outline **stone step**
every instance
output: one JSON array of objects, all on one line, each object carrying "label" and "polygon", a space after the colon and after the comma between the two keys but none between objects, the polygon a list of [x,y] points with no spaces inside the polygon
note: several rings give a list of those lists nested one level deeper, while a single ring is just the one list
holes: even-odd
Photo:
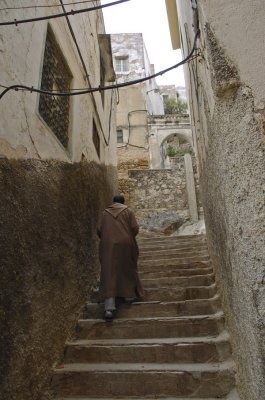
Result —
[{"label": "stone step", "polygon": [[194,286],[192,287],[201,286],[209,286],[213,284],[215,280],[214,281],[214,277],[213,273],[208,275],[203,275],[183,277],[169,277],[153,279],[146,279],[148,278],[141,279],[141,282],[144,288],[150,288],[169,287],[167,288],[176,287],[181,287]]},{"label": "stone step", "polygon": [[196,336],[216,336],[224,330],[224,321],[222,312],[218,312],[214,314],[208,315],[181,317],[147,318],[115,319],[111,322],[107,322],[96,319],[81,319],[78,321],[75,339],[113,339],[160,338],[187,337]]},{"label": "stone step", "polygon": [[209,267],[205,266],[207,267],[195,268],[183,268],[175,269],[177,268],[171,269],[172,268],[165,270],[167,271],[155,271],[151,270],[147,271],[140,271],[138,272],[141,279],[143,278],[147,278],[158,279],[161,277],[167,277],[188,276],[192,276],[205,275],[212,274],[213,272],[213,267]]},{"label": "stone step", "polygon": [[77,396],[111,397],[120,396],[147,396],[155,398],[158,396],[173,396],[178,397],[182,396],[195,397],[223,397],[227,395],[233,387],[235,383],[233,367],[233,363],[228,361],[221,363],[187,364],[109,364],[66,364],[61,368],[54,371],[52,386],[55,396],[66,396],[64,397]]},{"label": "stone step", "polygon": [[211,298],[215,296],[217,291],[216,284],[206,287],[205,286],[199,287],[188,287],[184,288],[180,287],[174,288],[169,288],[171,289],[161,287],[159,288],[150,288],[145,290],[145,300],[148,301],[182,301],[196,299],[207,299]]},{"label": "stone step", "polygon": [[209,262],[210,260],[208,255],[204,255],[206,256],[187,257],[181,258],[182,257],[163,258],[159,259],[159,258],[151,260],[140,260],[139,259],[138,264],[143,270],[145,267],[152,266],[164,266],[181,265],[185,265],[198,262]]},{"label": "stone step", "polygon": [[148,252],[155,251],[168,251],[166,250],[173,251],[182,251],[186,252],[193,251],[207,251],[208,247],[204,244],[199,244],[201,243],[195,244],[177,244],[172,242],[170,243],[161,243],[146,245],[139,245],[140,253],[141,254],[150,253]]},{"label": "stone step", "polygon": [[231,349],[227,337],[221,338],[202,337],[198,338],[189,338],[189,340],[181,339],[182,340],[172,339],[142,339],[137,341],[129,340],[103,340],[99,341],[81,340],[67,343],[65,353],[64,363],[163,363],[209,363],[225,361],[231,358]]},{"label": "stone step", "polygon": [[[145,400],[149,399],[150,400],[150,397],[145,396],[144,398],[136,396],[138,397],[132,396],[134,397],[123,396],[118,398],[116,397],[96,397],[98,398],[92,397],[83,396],[81,397],[57,397],[53,400],[118,400],[116,399],[123,400]],[[190,400],[190,397],[181,398],[179,397],[161,397],[156,396],[154,400]],[[192,400],[220,400],[220,396],[219,398],[200,398],[196,397],[195,399],[193,396]],[[238,399],[230,399],[233,400],[240,400]],[[228,398],[226,397],[225,396],[224,400]]]},{"label": "stone step", "polygon": [[204,235],[194,235],[174,236],[165,236],[163,237],[159,235],[157,237],[145,238],[139,238],[139,241],[144,244],[147,243],[167,242],[172,242],[179,243],[183,242],[192,243],[206,243],[206,236]]},{"label": "stone step", "polygon": [[[220,300],[218,296],[213,297],[215,298],[202,300],[191,300],[176,302],[160,302],[156,301],[150,302],[136,302],[130,305],[119,305],[117,311],[117,318],[134,318],[163,317],[191,315],[202,315],[215,313],[220,310]],[[102,318],[104,311],[104,307],[103,303],[99,304],[92,303],[88,303],[83,313],[83,319],[90,318]]]},{"label": "stone step", "polygon": [[[144,301],[160,301],[164,302],[181,301],[199,299],[207,299],[211,298],[215,296],[217,290],[216,288],[216,284],[211,284],[213,285],[207,286],[175,287],[145,288],[145,292]],[[94,291],[91,295],[90,299],[92,303],[96,303],[100,302],[99,291]]]},{"label": "stone step", "polygon": [[176,258],[181,257],[179,258],[202,256],[208,256],[208,250],[206,249],[197,249],[199,250],[189,249],[185,250],[181,249],[172,249],[160,250],[142,251],[142,248],[140,251],[139,260],[143,261],[145,260],[160,259],[172,257]]},{"label": "stone step", "polygon": [[168,241],[153,242],[145,243],[140,242],[137,240],[139,247],[143,250],[150,248],[148,249],[164,249],[168,248],[172,249],[176,248],[177,249],[188,249],[192,248],[196,249],[203,248],[207,250],[208,246],[206,242],[189,242]]},{"label": "stone step", "polygon": [[161,262],[157,265],[154,263],[149,262],[145,265],[138,265],[138,272],[146,273],[150,272],[154,273],[158,272],[161,273],[165,273],[165,277],[168,270],[169,272],[173,271],[189,269],[196,269],[207,268],[211,267],[211,263],[210,261],[206,261],[200,262],[192,261],[194,262],[180,263],[181,264],[175,263],[161,263]]}]

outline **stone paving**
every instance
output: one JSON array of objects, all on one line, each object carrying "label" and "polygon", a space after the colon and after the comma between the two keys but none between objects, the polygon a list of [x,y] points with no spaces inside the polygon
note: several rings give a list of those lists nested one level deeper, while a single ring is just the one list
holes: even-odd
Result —
[{"label": "stone paving", "polygon": [[87,303],[82,318],[78,322],[74,338],[66,344],[64,361],[54,369],[52,385],[55,400],[129,399],[202,400],[239,399],[235,389],[235,375],[228,334],[225,328],[225,323],[204,236],[187,236],[183,237],[157,237],[143,238],[139,240],[140,251],[139,272],[146,291],[145,302],[119,306],[116,320],[109,322],[102,320],[103,304]]}]

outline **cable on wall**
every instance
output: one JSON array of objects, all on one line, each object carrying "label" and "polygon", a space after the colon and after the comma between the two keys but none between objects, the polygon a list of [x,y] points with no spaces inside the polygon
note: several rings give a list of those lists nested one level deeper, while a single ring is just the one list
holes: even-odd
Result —
[{"label": "cable on wall", "polygon": [[119,0],[106,4],[101,5],[88,8],[76,10],[72,10],[68,12],[66,12],[50,15],[45,16],[19,20],[16,19],[12,21],[0,22],[0,26],[8,26],[13,25],[18,26],[19,24],[23,24],[33,22],[46,20],[64,17],[67,16],[79,14],[87,12],[95,11],[101,9],[109,7],[123,3],[130,1],[131,0]]},{"label": "cable on wall", "polygon": [[181,66],[188,62],[191,59],[195,58],[196,56],[192,57],[196,49],[196,43],[200,33],[200,31],[197,31],[194,40],[193,46],[191,52],[180,62],[166,69],[154,74],[141,78],[123,83],[112,85],[106,86],[102,86],[91,88],[77,89],[73,89],[67,92],[51,91],[40,89],[34,88],[33,86],[29,86],[21,84],[13,85],[9,86],[1,85],[1,86],[6,88],[0,95],[0,101],[8,91],[13,90],[17,91],[19,90],[23,90],[31,92],[41,93],[52,96],[73,96],[96,92],[100,92],[103,90],[110,90],[130,86],[144,82],[153,79]]},{"label": "cable on wall", "polygon": [[[49,5],[42,5],[26,6],[10,7],[6,7],[0,8],[0,11],[19,10],[29,9],[48,8],[53,8],[61,6],[58,4],[51,4]],[[94,0],[84,0],[80,1],[64,3],[66,5],[64,6],[72,5],[83,4],[92,3],[96,1]]]}]

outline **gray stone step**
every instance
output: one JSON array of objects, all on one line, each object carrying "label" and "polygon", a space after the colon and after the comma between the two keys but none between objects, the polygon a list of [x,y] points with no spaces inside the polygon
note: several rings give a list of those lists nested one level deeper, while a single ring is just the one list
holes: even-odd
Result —
[{"label": "gray stone step", "polygon": [[225,361],[230,359],[231,355],[231,348],[226,336],[223,338],[202,337],[198,338],[189,338],[190,340],[180,339],[182,340],[172,339],[142,339],[137,341],[131,340],[102,340],[100,341],[80,340],[68,343],[65,350],[65,354],[64,363],[163,363],[209,363]]},{"label": "gray stone step", "polygon": [[164,242],[184,243],[206,243],[206,236],[204,235],[199,235],[193,236],[195,235],[175,236],[163,236],[163,237],[159,235],[160,236],[148,238],[139,238],[139,242],[142,244],[146,244],[151,243],[151,244],[159,242],[166,243]]},{"label": "gray stone step", "polygon": [[187,263],[182,262],[178,264],[179,263],[173,263],[161,262],[156,265],[157,264],[149,262],[146,264],[142,265],[138,265],[138,272],[143,273],[150,273],[148,272],[157,273],[155,272],[162,273],[167,274],[167,271],[173,271],[182,270],[182,271],[186,269],[188,270],[193,269],[200,269],[207,268],[211,267],[211,262],[209,261],[195,261],[191,262],[187,262]]},{"label": "gray stone step", "polygon": [[184,258],[185,257],[208,256],[208,250],[206,249],[201,249],[201,248],[196,250],[194,249],[177,249],[173,248],[175,249],[156,250],[144,251],[141,249],[139,257],[139,260],[143,261],[144,260],[150,260],[158,258],[160,259],[172,257],[180,257]]},{"label": "gray stone step", "polygon": [[160,396],[187,396],[191,398],[195,396],[204,397],[224,397],[229,393],[235,384],[233,366],[233,362],[224,362],[222,363],[184,364],[139,364],[66,364],[61,368],[54,371],[52,387],[56,396],[92,396],[96,397],[123,396],[149,396],[149,398]]},{"label": "gray stone step", "polygon": [[[92,397],[85,397],[81,396],[83,397],[57,397],[53,400],[117,400],[117,397],[96,397],[98,398]],[[190,400],[190,397],[181,398],[179,397],[161,397],[156,396],[154,400]],[[145,396],[144,398],[142,397],[134,397],[136,396],[130,397],[126,396],[126,397],[123,396],[118,398],[120,400],[145,400],[149,399],[150,400],[150,397]],[[196,397],[195,399],[193,396],[192,400],[220,400],[220,396],[219,398],[200,398]],[[227,397],[223,398],[225,400],[226,398]],[[237,400],[239,400],[240,399],[235,399]],[[233,400],[235,400],[234,399],[230,399]]]},{"label": "gray stone step", "polygon": [[[117,311],[117,318],[135,318],[139,317],[143,318],[154,317],[163,317],[191,315],[202,315],[216,313],[220,308],[220,300],[218,296],[215,296],[214,298],[202,300],[191,300],[175,302],[160,302],[156,301],[150,302],[136,302],[130,305],[119,305]],[[99,304],[92,303],[88,303],[85,308],[82,318],[84,319],[89,318],[102,318],[104,311],[104,307],[103,303]]]},{"label": "gray stone step", "polygon": [[205,256],[187,257],[182,258],[180,257],[163,258],[159,259],[159,258],[151,260],[140,260],[139,259],[138,264],[144,271],[145,267],[153,266],[170,266],[175,265],[173,266],[189,265],[193,263],[204,262],[209,262],[210,260],[208,255]]},{"label": "gray stone step", "polygon": [[170,277],[151,279],[146,279],[148,278],[141,279],[141,282],[144,288],[152,288],[169,287],[167,288],[176,287],[181,287],[194,286],[192,287],[201,286],[209,286],[213,284],[215,280],[214,281],[214,277],[213,273],[208,275],[203,275],[183,277]]},{"label": "gray stone step", "polygon": [[161,277],[167,277],[188,276],[194,276],[211,274],[213,273],[213,269],[212,267],[204,266],[206,267],[194,268],[177,268],[179,269],[172,267],[171,268],[164,271],[155,271],[151,270],[147,271],[138,271],[140,278],[146,278],[157,279]]},{"label": "gray stone step", "polygon": [[197,316],[181,317],[147,318],[115,319],[111,322],[107,322],[100,320],[92,320],[84,319],[78,321],[76,336],[76,339],[110,339],[157,338],[189,337],[194,336],[215,336],[224,330],[224,321],[222,311],[215,314]]},{"label": "gray stone step", "polygon": [[167,288],[150,288],[145,290],[145,301],[182,301],[196,299],[208,299],[214,297],[216,294],[216,284],[207,287],[201,286],[203,287],[184,287],[170,288],[170,290]]}]

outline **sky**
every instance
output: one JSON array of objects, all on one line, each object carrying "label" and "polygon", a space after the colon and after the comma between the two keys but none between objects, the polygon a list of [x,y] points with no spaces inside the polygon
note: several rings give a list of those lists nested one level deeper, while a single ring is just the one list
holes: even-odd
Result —
[{"label": "sky", "polygon": [[[143,33],[143,37],[150,61],[150,63],[155,65],[155,73],[178,63],[182,59],[181,50],[172,50],[171,42],[166,11],[165,0],[130,0],[130,1],[103,9],[106,31],[106,33]],[[156,79],[159,85],[168,85],[185,86],[184,79],[183,69],[180,67],[171,71]],[[110,0],[102,0],[102,4],[110,3]]]}]

